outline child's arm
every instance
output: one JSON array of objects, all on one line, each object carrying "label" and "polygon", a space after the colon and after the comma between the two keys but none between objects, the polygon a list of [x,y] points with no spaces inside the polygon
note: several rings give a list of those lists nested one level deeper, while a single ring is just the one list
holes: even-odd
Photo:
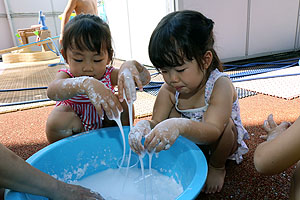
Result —
[{"label": "child's arm", "polygon": [[[259,144],[255,151],[254,156],[254,163],[257,171],[261,173],[271,175],[279,173],[283,171],[294,164],[300,160],[300,117],[295,121],[296,122],[283,132],[273,139]],[[282,127],[277,127],[282,130]]]},{"label": "child's arm", "polygon": [[154,116],[153,118],[156,122],[160,122],[151,132],[146,139],[144,145],[148,151],[152,151],[156,147],[157,152],[164,149],[169,148],[175,141],[179,135],[181,135],[196,143],[201,144],[210,144],[217,141],[221,135],[228,123],[231,116],[232,109],[232,105],[236,98],[236,93],[234,88],[230,80],[225,77],[221,77],[216,81],[210,100],[208,108],[204,116],[204,122],[200,122],[188,119],[180,118],[172,118],[162,122],[163,119],[158,116]]},{"label": "child's arm", "polygon": [[72,78],[65,72],[59,72],[57,75],[55,80],[50,83],[47,90],[47,94],[49,98],[56,101],[60,101],[69,99],[78,95],[87,95],[92,103],[95,107],[99,115],[103,116],[102,107],[106,113],[106,114],[109,119],[118,118],[119,113],[123,111],[123,109],[118,99],[103,83],[96,79],[91,77],[84,76],[80,77]]},{"label": "child's arm", "polygon": [[72,98],[73,97],[84,93],[83,85],[83,81],[87,79],[89,77],[82,77],[72,78],[66,73],[62,71],[61,71],[56,74],[56,75],[55,79],[48,85],[47,94],[47,95],[51,100],[60,101]]},{"label": "child's arm", "polygon": [[61,24],[61,32],[59,42],[61,45],[64,29],[65,26],[69,20],[70,17],[72,13],[75,9],[77,4],[77,0],[69,0],[66,6],[62,15]]},{"label": "child's arm", "polygon": [[141,92],[143,89],[143,85],[147,85],[150,81],[151,77],[149,71],[142,65],[138,62],[134,60],[131,61],[126,61],[121,65],[120,69],[115,69],[112,74],[112,83],[113,85],[117,84],[118,86],[118,95],[119,99],[121,102],[124,100],[123,96],[124,91],[122,90],[125,90],[125,95],[128,102],[135,101],[136,99],[136,86],[138,87]]},{"label": "child's arm", "polygon": [[24,192],[44,196],[56,200],[62,199],[71,200],[87,199],[91,198],[96,199],[104,199],[98,194],[93,192],[88,189],[75,185],[71,185],[57,180],[51,176],[33,167],[26,162],[4,146],[0,143],[0,187],[12,189],[20,192]]}]

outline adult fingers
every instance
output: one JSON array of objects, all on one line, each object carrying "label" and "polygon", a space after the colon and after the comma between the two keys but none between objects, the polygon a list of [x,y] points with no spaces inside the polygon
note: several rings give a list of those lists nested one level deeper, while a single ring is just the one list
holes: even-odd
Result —
[{"label": "adult fingers", "polygon": [[265,119],[263,126],[263,127],[266,132],[271,132],[271,130],[270,126],[267,119],[266,121]]},{"label": "adult fingers", "polygon": [[267,140],[268,135],[261,135],[260,138],[266,140]]},{"label": "adult fingers", "polygon": [[269,114],[267,121],[268,119],[268,123],[271,129],[275,129],[277,126],[276,122],[274,121],[273,116],[271,113],[270,116]]},{"label": "adult fingers", "polygon": [[278,127],[280,128],[280,130],[284,131],[285,130],[290,126],[292,125],[288,122],[284,122],[286,121],[282,122]]}]

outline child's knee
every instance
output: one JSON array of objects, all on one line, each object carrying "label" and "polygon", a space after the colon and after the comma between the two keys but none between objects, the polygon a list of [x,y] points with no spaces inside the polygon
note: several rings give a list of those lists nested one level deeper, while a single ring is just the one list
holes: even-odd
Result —
[{"label": "child's knee", "polygon": [[232,147],[231,154],[235,152],[236,151],[238,147],[237,138],[238,132],[236,127],[232,119],[230,119],[229,122],[226,127],[224,132],[227,142],[231,143],[232,145]]},{"label": "child's knee", "polygon": [[47,120],[46,127],[46,135],[49,142],[52,143],[56,141],[70,136],[74,133],[79,133],[83,131],[83,126],[80,119],[76,114],[74,111],[70,111],[69,108],[62,108],[56,107],[51,113],[48,118]]},{"label": "child's knee", "polygon": [[224,130],[222,137],[222,138],[232,142],[235,143],[237,142],[237,129],[232,119],[230,119],[227,125]]}]

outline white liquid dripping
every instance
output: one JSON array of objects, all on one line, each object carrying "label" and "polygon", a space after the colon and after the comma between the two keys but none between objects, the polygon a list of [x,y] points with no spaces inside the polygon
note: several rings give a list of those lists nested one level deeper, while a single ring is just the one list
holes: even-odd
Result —
[{"label": "white liquid dripping", "polygon": [[[178,197],[183,191],[182,185],[177,183],[174,178],[163,175],[156,171],[151,169],[152,157],[153,153],[148,153],[149,159],[149,166],[148,173],[145,177],[146,170],[144,169],[143,158],[146,154],[139,155],[139,160],[141,164],[141,168],[142,174],[140,178],[140,170],[137,168],[130,168],[131,152],[131,148],[129,151],[128,161],[125,174],[122,166],[124,165],[126,150],[124,130],[123,129],[120,117],[121,113],[119,112],[117,117],[114,117],[113,120],[116,121],[121,133],[123,142],[123,154],[121,162],[118,169],[109,169],[85,178],[74,184],[76,184],[92,189],[92,190],[100,193],[105,199],[110,200],[133,199],[140,200],[141,199],[147,200],[147,196],[149,196],[151,200],[156,200],[161,199],[168,200],[168,199],[172,200]],[[132,113],[133,105],[132,101],[128,104],[127,100],[128,99],[124,98],[128,106],[130,125],[130,131],[133,126],[133,118]],[[139,183],[143,180],[143,186]],[[153,189],[153,182],[155,187]]]},{"label": "white liquid dripping", "polygon": [[152,167],[151,169],[152,163],[152,158],[153,152],[149,153],[148,152],[149,160],[149,168],[150,182],[150,188],[151,200],[153,200],[153,193],[152,182],[153,184],[152,177]]},{"label": "white liquid dripping", "polygon": [[122,159],[120,165],[121,166],[123,166],[123,163],[125,158],[126,148],[125,141],[125,137],[122,125],[120,118],[120,111],[118,117],[114,117],[113,120],[116,121],[117,124],[120,130],[122,136],[123,144],[123,154]]},{"label": "white liquid dripping", "polygon": [[[130,131],[133,127],[133,114],[132,116],[133,112],[133,102],[132,100],[129,104],[126,97],[125,96],[125,91],[123,91],[123,97],[125,100],[127,104],[129,113]],[[126,175],[127,175],[129,167],[131,156],[131,148],[129,148],[129,153],[127,167],[126,171]]]},{"label": "white liquid dripping", "polygon": [[147,187],[146,184],[146,180],[144,170],[145,172],[144,168],[143,159],[144,155],[139,155],[139,159],[141,167],[142,176],[144,184],[144,200],[146,200],[147,195],[146,192],[147,192],[146,187]]},{"label": "white liquid dripping", "polygon": [[[133,109],[133,105],[132,100],[129,104],[125,95],[125,91],[123,91],[123,97],[125,100],[127,104],[129,113],[130,131],[132,129],[133,125],[133,117],[132,113]],[[131,148],[129,148],[129,153],[127,166],[126,170],[126,174],[125,176],[126,178],[123,185],[122,190],[123,191],[125,187],[126,182],[129,168],[131,159]]]}]

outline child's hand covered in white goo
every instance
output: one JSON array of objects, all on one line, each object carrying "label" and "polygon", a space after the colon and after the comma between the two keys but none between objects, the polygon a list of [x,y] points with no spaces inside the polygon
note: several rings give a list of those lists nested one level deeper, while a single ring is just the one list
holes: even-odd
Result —
[{"label": "child's hand covered in white goo", "polygon": [[112,120],[116,118],[117,120],[119,117],[120,112],[123,112],[123,108],[120,103],[117,97],[112,93],[110,89],[106,87],[103,83],[93,78],[88,78],[86,79],[85,79],[83,84],[84,86],[86,95],[88,96],[91,102],[95,107],[97,111],[98,114],[103,117],[103,110],[104,110],[108,118],[108,119]]},{"label": "child's hand covered in white goo", "polygon": [[[136,100],[136,84],[140,91],[142,91],[143,86],[141,81],[140,79],[139,72],[133,62],[127,62],[124,66],[120,68],[118,78],[118,93],[119,99],[122,103],[123,99],[123,98],[125,96],[127,100],[128,103],[134,103],[132,102]],[[124,96],[123,96],[123,92],[125,91],[125,95]]]},{"label": "child's hand covered in white goo", "polygon": [[146,135],[151,131],[151,129],[149,121],[145,120],[141,120],[131,129],[129,135],[128,134],[129,144],[132,150],[136,153],[140,155],[144,152],[144,148],[141,142],[142,138]]},{"label": "child's hand covered in white goo", "polygon": [[149,152],[153,152],[151,151],[155,150],[155,152],[160,152],[160,151],[169,149],[174,143],[180,134],[179,127],[181,123],[177,123],[183,119],[176,118],[172,118],[163,121],[156,125],[148,135],[146,135],[146,140],[145,138],[144,146],[147,150]]},{"label": "child's hand covered in white goo", "polygon": [[262,135],[259,137],[268,141],[272,140],[285,131],[291,124],[288,122],[283,122],[279,125],[277,125],[273,118],[273,116],[274,115],[270,114],[267,119],[267,120],[264,121],[264,123],[263,127],[267,133],[267,135]]}]

